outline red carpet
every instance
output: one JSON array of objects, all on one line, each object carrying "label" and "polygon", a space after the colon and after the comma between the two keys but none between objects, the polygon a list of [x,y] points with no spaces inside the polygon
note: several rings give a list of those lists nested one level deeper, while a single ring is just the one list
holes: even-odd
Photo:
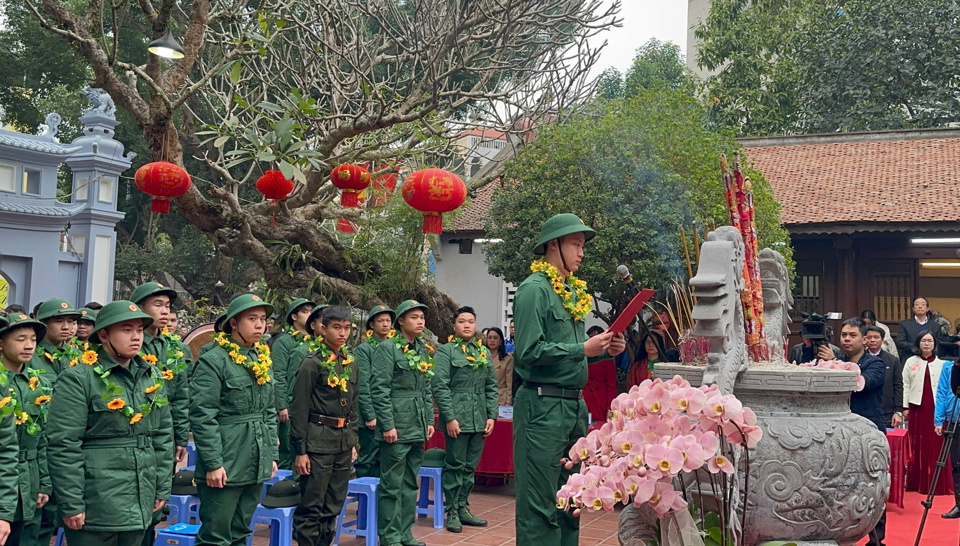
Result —
[{"label": "red carpet", "polygon": [[[901,509],[892,504],[887,503],[887,513],[886,536],[884,543],[888,546],[914,546],[924,507],[919,503],[927,497],[915,492],[906,492],[904,500],[904,508]],[[931,509],[928,514],[920,544],[924,546],[957,546],[960,542],[960,520],[944,520],[939,516],[953,507],[953,498],[949,496],[936,496]],[[860,546],[864,545],[868,542],[864,539],[857,543]]]}]

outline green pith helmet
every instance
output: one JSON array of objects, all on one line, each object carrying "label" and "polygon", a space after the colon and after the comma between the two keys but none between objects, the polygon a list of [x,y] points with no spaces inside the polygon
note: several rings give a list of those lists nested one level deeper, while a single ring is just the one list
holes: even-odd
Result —
[{"label": "green pith helmet", "polygon": [[570,234],[577,233],[584,233],[586,242],[590,240],[596,235],[596,231],[585,225],[583,221],[575,215],[570,213],[562,213],[554,216],[547,220],[542,226],[539,241],[532,251],[538,255],[542,255],[546,253],[546,245],[551,241]]},{"label": "green pith helmet", "polygon": [[223,323],[226,317],[226,312],[224,311],[219,314],[216,318],[214,322],[214,330],[216,333],[220,333],[224,330],[222,330]]},{"label": "green pith helmet", "polygon": [[263,307],[268,316],[274,311],[274,306],[262,300],[259,296],[252,294],[244,294],[237,297],[231,301],[226,312],[222,325],[222,331],[228,334],[232,333],[232,328],[230,325],[230,320],[237,317],[243,312],[250,309],[258,307]]},{"label": "green pith helmet", "polygon": [[300,486],[292,480],[281,480],[270,486],[266,495],[261,502],[262,506],[269,508],[276,508],[291,507],[299,505],[301,500],[300,490]]},{"label": "green pith helmet", "polygon": [[57,317],[67,316],[72,317],[79,317],[79,313],[77,309],[72,308],[71,304],[66,300],[58,298],[53,298],[42,303],[37,311],[37,320],[44,321]]},{"label": "green pith helmet", "polygon": [[445,450],[438,448],[431,448],[424,453],[421,466],[433,468],[445,468]]},{"label": "green pith helmet", "polygon": [[177,299],[178,295],[176,291],[157,282],[147,282],[137,287],[131,295],[130,300],[139,305],[142,301],[148,297],[158,295],[166,295],[169,299],[171,304]]},{"label": "green pith helmet", "polygon": [[[306,323],[308,330],[310,329],[310,324],[315,321],[320,319],[321,314],[323,310],[330,306],[327,304],[319,304],[314,307],[309,316]],[[310,334],[312,335],[315,333],[311,331]]]},{"label": "green pith helmet", "polygon": [[0,318],[0,337],[9,332],[22,327],[31,327],[35,330],[38,341],[44,338],[47,329],[45,324],[39,320],[31,319],[28,315],[19,313]]},{"label": "green pith helmet", "polygon": [[385,313],[389,314],[391,318],[391,323],[395,322],[397,316],[394,310],[384,305],[374,306],[369,312],[366,322],[366,328],[369,329],[371,328],[371,321],[379,315]]},{"label": "green pith helmet", "polygon": [[77,318],[78,321],[85,321],[95,323],[98,313],[92,309],[83,307],[83,308],[77,309],[79,315]]},{"label": "green pith helmet", "polygon": [[395,327],[399,327],[399,319],[408,312],[414,309],[422,309],[426,315],[428,311],[428,306],[416,300],[406,300],[399,305],[396,311],[394,322]]},{"label": "green pith helmet", "polygon": [[149,327],[153,322],[153,318],[141,311],[138,306],[131,301],[125,300],[118,300],[108,304],[102,308],[98,315],[96,324],[94,329],[91,333],[90,337],[96,339],[99,332],[108,327],[125,321],[139,319],[143,321],[144,328]]},{"label": "green pith helmet", "polygon": [[284,319],[287,324],[292,326],[293,322],[290,317],[290,316],[298,311],[301,306],[308,305],[312,305],[315,309],[317,306],[317,304],[304,298],[299,298],[292,301],[289,305]]}]

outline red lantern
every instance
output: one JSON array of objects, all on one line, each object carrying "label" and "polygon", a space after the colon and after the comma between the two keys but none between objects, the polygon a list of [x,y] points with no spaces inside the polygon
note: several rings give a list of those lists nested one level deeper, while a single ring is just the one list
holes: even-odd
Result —
[{"label": "red lantern", "polygon": [[286,179],[280,171],[274,170],[268,170],[256,181],[256,188],[266,199],[270,200],[276,205],[278,200],[285,200],[295,187],[293,181]]},{"label": "red lantern", "polygon": [[187,192],[191,185],[191,177],[182,167],[165,161],[159,161],[146,164],[139,168],[135,175],[135,185],[143,192],[153,197],[151,204],[151,212],[164,214],[170,212],[170,199],[178,197]]},{"label": "red lantern", "polygon": [[442,213],[454,211],[464,203],[466,196],[466,187],[463,181],[457,176],[450,172],[435,168],[414,172],[406,178],[402,186],[403,199],[413,208],[424,213],[423,233],[441,234],[442,230]]},{"label": "red lantern", "polygon": [[358,193],[368,187],[371,182],[371,177],[369,171],[363,167],[351,164],[344,164],[333,169],[330,176],[332,182],[338,189],[342,190],[341,199],[341,206],[348,208],[356,208],[358,205]]},{"label": "red lantern", "polygon": [[373,194],[371,198],[371,207],[376,208],[381,208],[386,205],[395,190],[398,180],[398,175],[395,173],[379,175],[373,183]]}]

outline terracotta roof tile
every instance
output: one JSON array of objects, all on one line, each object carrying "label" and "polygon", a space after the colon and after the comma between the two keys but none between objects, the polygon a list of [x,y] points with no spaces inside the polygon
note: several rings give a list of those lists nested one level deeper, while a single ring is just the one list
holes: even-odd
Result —
[{"label": "terracotta roof tile", "polygon": [[904,138],[884,140],[864,140],[862,135],[837,135],[816,139],[784,138],[785,145],[776,145],[777,139],[744,139],[745,154],[771,185],[781,208],[782,221],[785,226],[824,223],[907,223],[960,221],[960,132],[938,131],[929,135],[944,138],[917,138],[919,132],[897,132]]},{"label": "terracotta roof tile", "polygon": [[494,192],[499,185],[499,181],[495,181],[479,189],[476,195],[463,212],[456,218],[454,231],[458,232],[467,231],[483,231],[488,211],[491,205],[492,197]]}]

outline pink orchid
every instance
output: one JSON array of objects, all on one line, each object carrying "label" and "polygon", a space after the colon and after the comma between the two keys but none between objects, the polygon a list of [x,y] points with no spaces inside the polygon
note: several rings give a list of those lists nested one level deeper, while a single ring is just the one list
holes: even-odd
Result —
[{"label": "pink orchid", "polygon": [[750,426],[755,426],[757,422],[757,418],[755,413],[751,408],[744,407],[743,409],[742,418],[743,424]]},{"label": "pink orchid", "polygon": [[706,401],[706,396],[698,389],[688,387],[684,388],[678,388],[670,393],[671,405],[671,409],[678,412],[685,412],[689,415],[693,415],[698,414],[702,411]]},{"label": "pink orchid", "polygon": [[691,386],[688,381],[687,381],[679,375],[675,375],[674,377],[669,380],[665,382],[665,384],[682,388],[686,388]]},{"label": "pink orchid", "polygon": [[608,511],[612,511],[615,505],[614,494],[611,488],[603,486],[589,488],[583,492],[581,499],[583,503],[584,507],[598,511],[602,509]]},{"label": "pink orchid", "polygon": [[683,467],[684,459],[682,452],[675,448],[660,444],[648,447],[646,454],[646,461],[651,468],[659,470],[672,476],[679,474]]},{"label": "pink orchid", "polygon": [[708,398],[706,404],[707,407],[703,413],[711,418],[733,420],[741,418],[743,406],[733,395],[720,395],[716,393]]},{"label": "pink orchid", "polygon": [[631,451],[634,445],[638,445],[642,440],[642,435],[636,430],[627,431],[618,433],[612,437],[611,442],[614,452],[615,452],[621,455],[626,455]]},{"label": "pink orchid", "polygon": [[659,414],[666,409],[670,399],[668,390],[661,384],[657,384],[652,387],[649,393],[642,399],[641,406],[644,412],[648,414]]},{"label": "pink orchid", "polygon": [[634,497],[634,504],[638,507],[647,502],[653,497],[656,491],[657,480],[655,479],[644,477],[637,477],[635,482],[631,480],[631,488],[635,483],[636,487],[636,491],[633,493]]},{"label": "pink orchid", "polygon": [[752,448],[756,446],[762,437],[762,431],[759,427],[746,425],[742,425],[738,428],[736,424],[732,422],[728,422],[723,424],[722,430],[724,435],[728,442],[735,444],[743,444],[745,441],[748,448]]},{"label": "pink orchid", "polygon": [[650,500],[652,506],[659,516],[661,517],[670,512],[684,508],[688,504],[683,499],[681,493],[673,488],[672,484],[661,482],[656,482],[655,491]]},{"label": "pink orchid", "polygon": [[580,437],[571,448],[568,454],[571,461],[575,463],[577,462],[589,460],[591,457],[595,456],[596,450],[591,447],[591,442],[587,439],[590,437]]},{"label": "pink orchid", "polygon": [[723,472],[729,474],[734,474],[735,469],[731,461],[723,455],[717,455],[708,461],[708,468],[711,473],[716,474],[722,471]]}]

